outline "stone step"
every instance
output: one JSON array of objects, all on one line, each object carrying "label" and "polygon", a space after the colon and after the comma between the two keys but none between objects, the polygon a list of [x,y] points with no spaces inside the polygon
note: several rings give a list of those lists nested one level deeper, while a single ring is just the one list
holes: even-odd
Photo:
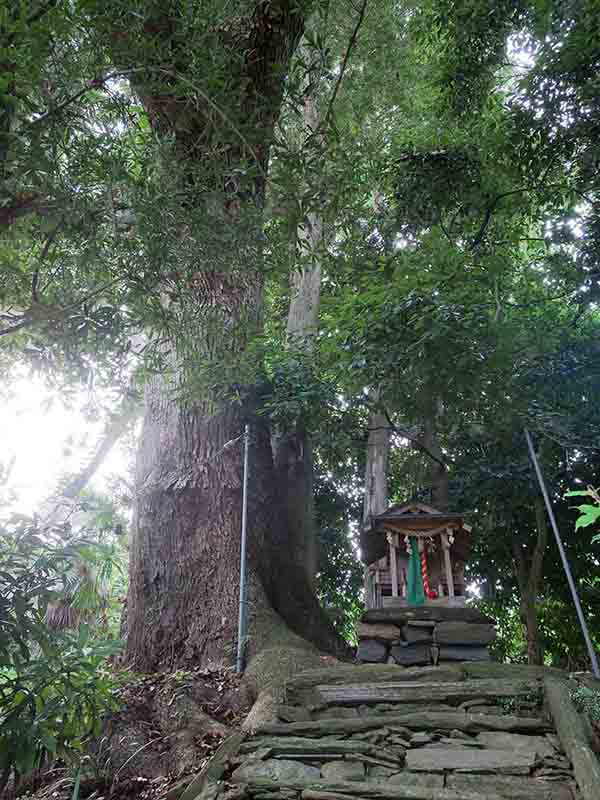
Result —
[{"label": "stone step", "polygon": [[[288,683],[288,699],[278,712],[282,722],[265,724],[248,739],[241,733],[235,747],[212,761],[207,783],[199,795],[195,778],[179,800],[600,800],[594,781],[597,759],[583,772],[581,759],[589,753],[580,743],[569,747],[564,735],[565,723],[550,703],[560,734],[559,740],[544,715],[535,716],[537,704],[522,700],[529,695],[549,697],[558,702],[548,689],[547,670],[507,666],[468,664],[410,669],[394,666],[345,666],[311,670],[296,676]],[[518,698],[514,714],[506,714],[493,701],[508,697]],[[575,710],[568,731],[582,725]],[[569,688],[566,683],[559,699],[565,706]],[[297,705],[299,700],[308,698],[308,706]],[[474,703],[486,704],[469,711],[468,707]],[[561,751],[561,742],[570,756]]]},{"label": "stone step", "polygon": [[401,726],[413,730],[458,730],[470,733],[493,731],[543,733],[552,729],[545,719],[507,715],[473,714],[460,711],[450,712],[425,712],[417,713],[376,715],[354,719],[324,720],[284,724],[280,723],[269,723],[262,725],[258,731],[262,735],[304,735],[320,737],[332,734],[349,734],[376,729],[383,724]]},{"label": "stone step", "polygon": [[536,680],[487,680],[451,682],[418,684],[400,681],[375,683],[331,685],[316,685],[315,690],[325,704],[352,705],[392,702],[398,703],[413,702],[432,702],[449,700],[463,701],[475,696],[481,698],[514,697],[540,693],[540,682]]},{"label": "stone step", "polygon": [[462,665],[452,665],[441,667],[425,667],[406,669],[398,665],[376,664],[362,664],[358,665],[345,665],[307,670],[300,673],[289,679],[286,684],[286,695],[289,702],[303,704],[310,699],[310,691],[317,685],[335,685],[360,682],[369,683],[387,682],[399,680],[406,682],[422,683],[431,681],[440,682],[463,680],[465,676]]},{"label": "stone step", "polygon": [[[574,800],[573,783],[562,781],[548,782],[529,777],[503,774],[474,774],[469,763],[462,771],[449,772],[445,777],[441,769],[431,772],[402,770],[380,778],[372,778],[369,771],[382,768],[368,766],[368,775],[363,762],[332,761],[317,767],[281,760],[261,762],[250,762],[232,773],[231,782],[247,786],[253,796],[275,799],[274,792],[285,792],[289,798],[300,792],[302,798],[331,796],[337,798],[352,797],[377,798],[395,800],[527,800]],[[520,769],[522,765],[509,764],[497,758],[495,769]],[[487,763],[492,764],[491,756]]]},{"label": "stone step", "polygon": [[523,752],[530,751],[536,753],[539,758],[552,757],[556,755],[556,751],[552,744],[545,736],[525,735],[514,733],[492,732],[482,732],[476,736],[478,742],[489,748],[500,750],[507,750]]},{"label": "stone step", "polygon": [[476,773],[495,772],[499,774],[520,775],[528,776],[533,768],[536,761],[536,755],[534,751],[527,751],[521,752],[506,750],[475,749],[450,747],[446,749],[433,746],[426,746],[421,748],[408,750],[406,754],[406,766],[408,770],[433,773],[443,773],[450,770]]},{"label": "stone step", "polygon": [[281,756],[304,755],[323,759],[341,755],[362,754],[375,757],[382,752],[386,752],[386,759],[402,764],[404,760],[403,756],[388,753],[383,748],[375,746],[367,740],[316,739],[305,737],[258,737],[248,741],[241,745],[240,754],[246,754],[260,749],[269,750],[269,756]]},{"label": "stone step", "polygon": [[[234,783],[245,783],[251,795],[267,797],[283,788],[299,791],[301,800],[344,800],[344,798],[371,798],[375,800],[483,800],[480,792],[469,790],[456,790],[441,788],[433,788],[427,780],[422,783],[392,783],[388,781],[331,781],[311,778],[282,781],[278,778],[254,777],[245,776],[242,780],[235,780]],[[501,800],[501,795],[487,794],[484,800]]]},{"label": "stone step", "polygon": [[574,793],[571,785],[565,782],[549,782],[532,778],[525,779],[513,776],[499,775],[456,774],[452,773],[446,777],[446,787],[455,791],[479,791],[481,799],[493,795],[499,796],[508,800],[574,800]]}]

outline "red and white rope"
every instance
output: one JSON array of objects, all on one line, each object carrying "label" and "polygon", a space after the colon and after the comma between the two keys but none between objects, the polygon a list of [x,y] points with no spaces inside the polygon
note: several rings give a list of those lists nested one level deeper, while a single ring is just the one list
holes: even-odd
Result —
[{"label": "red and white rope", "polygon": [[426,597],[430,597],[430,591],[428,575],[427,560],[427,556],[425,546],[420,554],[421,568],[422,577],[423,585],[424,592]]}]

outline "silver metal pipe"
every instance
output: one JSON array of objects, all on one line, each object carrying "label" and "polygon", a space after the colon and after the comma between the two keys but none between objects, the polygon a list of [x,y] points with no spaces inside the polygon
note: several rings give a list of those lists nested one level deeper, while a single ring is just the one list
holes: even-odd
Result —
[{"label": "silver metal pipe", "polygon": [[530,432],[525,427],[524,431],[530,455],[544,500],[547,512],[560,554],[562,562],[573,599],[582,631],[590,658],[593,673],[596,678],[600,678],[600,671],[597,656],[589,632],[577,591],[559,532],[550,500],[534,448]]},{"label": "silver metal pipe", "polygon": [[244,430],[243,484],[242,495],[241,551],[240,556],[240,581],[238,627],[236,671],[241,674],[244,670],[244,661],[247,630],[247,609],[246,586],[246,549],[247,527],[247,505],[248,483],[249,441],[249,425],[246,424]]}]

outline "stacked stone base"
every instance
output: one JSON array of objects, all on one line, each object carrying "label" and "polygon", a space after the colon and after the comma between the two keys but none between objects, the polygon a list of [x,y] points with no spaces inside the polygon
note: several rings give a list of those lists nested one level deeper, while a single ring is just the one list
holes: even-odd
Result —
[{"label": "stacked stone base", "polygon": [[493,621],[476,610],[467,608],[412,606],[400,606],[365,612],[357,626],[359,644],[357,655],[359,661],[367,663],[393,663],[403,666],[421,666],[441,663],[471,661],[490,661],[489,647],[496,635]]}]

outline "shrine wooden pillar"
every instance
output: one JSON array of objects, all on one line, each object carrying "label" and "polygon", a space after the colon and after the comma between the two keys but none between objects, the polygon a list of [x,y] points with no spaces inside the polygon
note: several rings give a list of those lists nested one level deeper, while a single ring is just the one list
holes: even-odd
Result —
[{"label": "shrine wooden pillar", "polygon": [[451,529],[447,529],[441,536],[442,545],[444,556],[445,571],[446,575],[448,597],[452,599],[455,595],[454,590],[454,582],[450,552],[450,545],[448,533]]},{"label": "shrine wooden pillar", "polygon": [[398,598],[399,594],[398,566],[396,539],[397,537],[395,533],[387,532],[387,539],[389,547],[390,567],[391,587],[392,597]]}]

